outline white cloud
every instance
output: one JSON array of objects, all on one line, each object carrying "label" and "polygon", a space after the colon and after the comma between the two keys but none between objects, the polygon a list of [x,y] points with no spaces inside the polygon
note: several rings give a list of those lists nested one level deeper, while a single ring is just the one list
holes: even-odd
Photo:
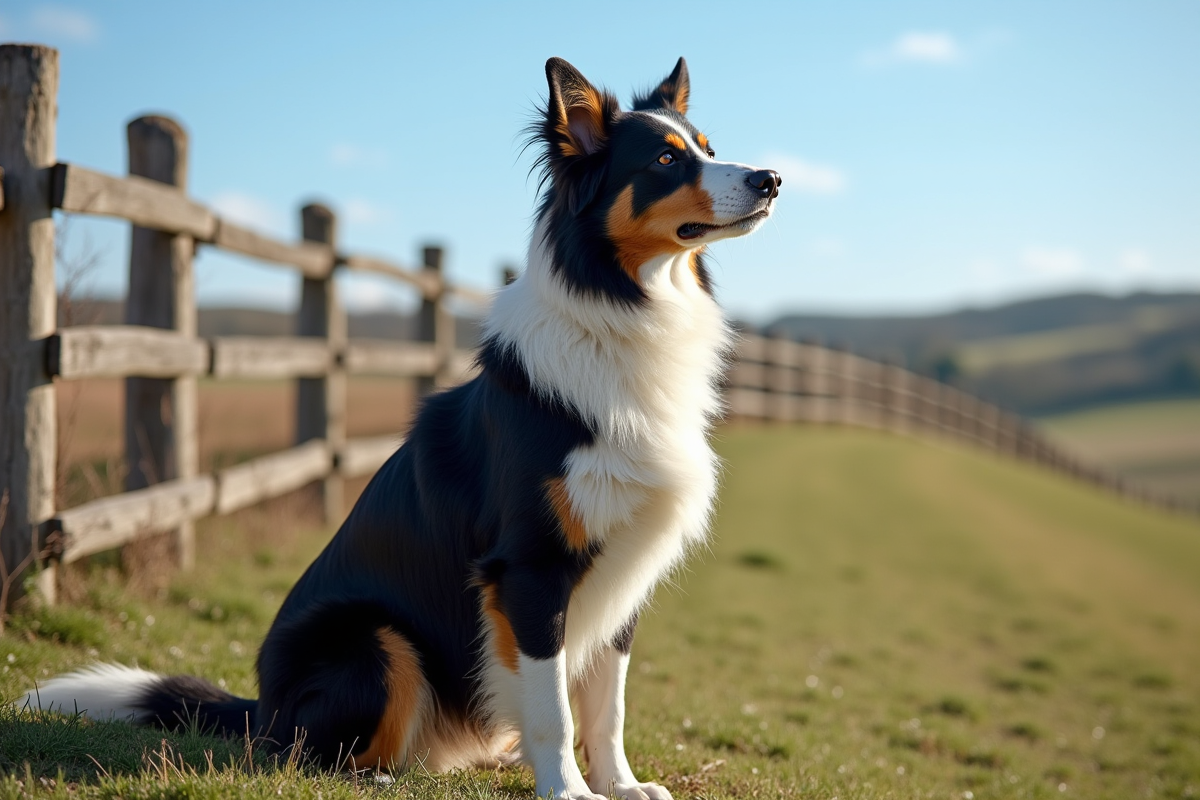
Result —
[{"label": "white cloud", "polygon": [[798,190],[805,193],[826,195],[842,193],[846,189],[847,181],[844,173],[836,167],[814,163],[797,157],[778,153],[767,154],[762,162],[778,172],[782,179],[782,186],[791,191]]},{"label": "white cloud", "polygon": [[379,286],[372,282],[355,282],[343,280],[339,285],[339,297],[348,310],[359,312],[368,312],[381,310],[389,306],[385,293],[381,291]]},{"label": "white cloud", "polygon": [[1128,248],[1121,252],[1118,262],[1122,272],[1125,276],[1139,277],[1153,274],[1156,270],[1150,255],[1146,251],[1136,248]]},{"label": "white cloud", "polygon": [[937,63],[951,63],[961,59],[961,49],[955,39],[949,34],[937,32],[930,33],[918,32],[910,32],[901,35],[893,44],[891,49],[897,59],[904,61],[915,61]]},{"label": "white cloud", "polygon": [[34,34],[75,42],[85,43],[92,42],[99,38],[100,29],[98,24],[92,16],[85,12],[75,9],[51,5],[43,5],[32,10],[29,19],[29,27]]},{"label": "white cloud", "polygon": [[383,167],[388,165],[390,161],[389,155],[385,149],[374,147],[365,147],[351,143],[342,142],[334,144],[330,149],[329,155],[330,161],[334,166],[345,167]]},{"label": "white cloud", "polygon": [[938,65],[948,65],[960,62],[965,56],[963,48],[954,36],[945,32],[927,31],[909,31],[899,35],[891,44],[882,49],[868,51],[862,55],[861,62],[868,67],[885,66],[902,63],[920,63]]},{"label": "white cloud", "polygon": [[256,196],[237,191],[226,191],[217,194],[211,202],[212,207],[219,215],[227,218],[234,222],[266,232],[281,233],[289,228],[284,214],[268,202]]},{"label": "white cloud", "polygon": [[383,207],[361,198],[352,198],[342,206],[341,211],[346,223],[368,226],[388,221],[392,217],[390,209]]},{"label": "white cloud", "polygon": [[231,270],[227,270],[220,277],[226,279],[217,284],[215,273],[211,275],[212,280],[206,280],[204,285],[198,285],[197,293],[200,304],[212,306],[225,306],[259,308],[282,311],[292,311],[296,308],[298,301],[297,293],[294,287],[299,285],[256,284],[248,284],[244,278],[231,278]]},{"label": "white cloud", "polygon": [[1082,256],[1075,250],[1068,248],[1029,247],[1022,253],[1021,260],[1025,268],[1038,275],[1050,278],[1066,278],[1080,275],[1084,270],[1084,262]]},{"label": "white cloud", "polygon": [[340,274],[337,281],[339,297],[347,309],[356,313],[367,313],[388,310],[413,311],[417,303],[414,292],[408,287],[373,276],[349,273]]}]

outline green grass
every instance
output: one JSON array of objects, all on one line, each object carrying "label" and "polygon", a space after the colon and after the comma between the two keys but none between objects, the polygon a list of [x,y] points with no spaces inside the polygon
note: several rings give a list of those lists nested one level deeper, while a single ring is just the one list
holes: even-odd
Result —
[{"label": "green grass", "polygon": [[1200,430],[1200,399],[1196,398],[1142,401],[1100,406],[1043,418],[1043,422],[1065,433],[1093,436],[1110,436],[1133,433],[1168,434],[1189,430]]},{"label": "green grass", "polygon": [[[636,772],[665,783],[678,797],[924,798],[1185,797],[1200,795],[1200,527],[1195,520],[1144,510],[1060,477],[986,455],[933,443],[841,429],[740,427],[721,430],[717,447],[729,464],[710,551],[698,552],[672,586],[662,587],[638,632],[629,682],[628,746]],[[108,572],[89,577],[76,607],[19,619],[12,635],[0,642],[0,694],[15,697],[31,680],[98,658],[223,679],[231,691],[253,694],[253,651],[291,580],[320,546],[323,534],[309,529],[280,540],[267,514],[261,519],[218,521],[203,532],[205,562],[194,575],[176,579],[158,601],[136,599]],[[435,777],[412,772],[390,787],[272,762],[240,743],[66,719],[31,719],[6,712],[0,723],[0,796],[175,797],[289,796],[530,797],[533,781],[523,768]]]},{"label": "green grass", "polygon": [[956,356],[963,370],[969,374],[980,374],[1000,367],[1027,365],[1040,362],[1125,350],[1135,345],[1140,340],[1170,329],[1185,322],[1188,314],[1164,308],[1144,308],[1126,320],[1104,324],[1079,325],[1034,333],[1016,334],[962,343],[956,349]]}]

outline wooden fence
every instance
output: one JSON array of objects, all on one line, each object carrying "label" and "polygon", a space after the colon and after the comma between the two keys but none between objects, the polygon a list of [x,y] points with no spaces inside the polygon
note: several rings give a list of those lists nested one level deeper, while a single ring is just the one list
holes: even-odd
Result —
[{"label": "wooden fence", "polygon": [[[459,381],[470,370],[471,354],[455,348],[455,321],[445,303],[450,296],[486,304],[487,294],[450,284],[442,275],[442,249],[425,247],[420,269],[338,250],[334,212],[316,203],[301,209],[302,241],[280,242],[225,220],[186,194],[188,143],[183,127],[165,116],[142,117],[128,124],[129,176],[114,176],[56,160],[54,152],[58,54],[42,46],[2,45],[0,55],[0,293],[5,307],[0,332],[0,483],[7,490],[8,506],[0,543],[8,571],[35,560],[44,560],[40,590],[54,598],[54,566],[117,547],[150,533],[171,532],[179,563],[186,568],[194,558],[193,521],[206,515],[228,513],[322,480],[326,520],[341,520],[343,479],[373,472],[396,449],[400,435],[347,439],[345,421],[347,375],[366,374],[414,378],[421,393]],[[124,493],[63,510],[54,509],[56,440],[55,381],[125,377],[125,460],[129,469]],[[218,248],[298,271],[302,282],[296,337],[197,337],[193,260],[197,246]],[[298,380],[295,447],[208,474],[198,474],[196,377]],[[57,331],[53,210],[118,218],[132,222],[126,325],[70,327]],[[421,296],[416,341],[348,340],[345,311],[338,300],[334,275],[343,270],[375,273],[410,284]]]},{"label": "wooden fence", "polygon": [[[470,354],[455,348],[455,322],[444,301],[454,295],[482,305],[488,295],[450,284],[442,275],[442,250],[425,247],[420,269],[338,250],[336,216],[324,205],[306,205],[301,211],[302,241],[282,242],[238,226],[187,196],[187,136],[179,124],[162,116],[141,117],[128,124],[129,176],[114,176],[56,160],[54,148],[58,59],[55,49],[33,45],[4,45],[0,47],[0,302],[0,486],[8,490],[8,507],[0,542],[8,573],[40,561],[39,591],[54,599],[55,567],[154,533],[171,532],[179,564],[187,568],[194,557],[193,522],[206,515],[227,513],[323,481],[326,520],[341,521],[343,479],[373,472],[396,449],[400,435],[347,439],[345,421],[347,375],[370,374],[413,378],[420,394],[461,380],[470,371]],[[863,425],[895,431],[949,435],[1057,469],[1112,489],[1133,494],[1119,479],[1081,463],[1015,416],[942,384],[888,365],[813,345],[745,336],[728,380],[728,401],[732,415],[765,420]],[[55,508],[56,435],[54,382],[103,377],[126,379],[125,458],[129,470],[124,493],[63,510]],[[303,283],[295,337],[197,337],[192,257],[198,246],[218,248],[296,270]],[[114,217],[132,222],[126,325],[56,328],[53,215],[57,211]],[[297,380],[295,447],[208,474],[198,473],[196,377]],[[416,341],[350,340],[333,276],[343,270],[377,273],[411,285],[422,297]]]},{"label": "wooden fence", "polygon": [[743,335],[727,382],[726,397],[730,412],[735,417],[784,422],[801,422],[861,426],[908,434],[945,436],[1035,463],[1151,505],[1179,508],[1182,504],[1135,486],[1115,474],[1086,462],[1051,440],[1027,420],[936,380],[844,351],[782,339]]}]

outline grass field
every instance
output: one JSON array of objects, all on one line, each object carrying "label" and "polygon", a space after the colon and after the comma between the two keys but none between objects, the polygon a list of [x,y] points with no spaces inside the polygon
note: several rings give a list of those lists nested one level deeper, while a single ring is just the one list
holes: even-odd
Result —
[{"label": "grass field", "polygon": [[[636,637],[629,689],[628,745],[636,772],[664,782],[678,797],[935,798],[1174,798],[1200,795],[1200,525],[1193,519],[1149,511],[1050,474],[978,453],[929,442],[837,428],[734,427],[721,429],[717,446],[729,465],[710,551],[697,553],[673,585],[661,588]],[[112,568],[99,563],[77,588],[80,605],[21,617],[0,645],[0,695],[11,699],[38,679],[98,658],[220,679],[234,692],[254,695],[254,649],[293,579],[322,545],[328,533],[299,523],[289,500],[201,525],[201,565],[149,600],[126,589]],[[533,783],[524,768],[433,777],[411,772],[392,787],[273,763],[240,743],[64,719],[33,719],[4,710],[0,725],[0,799],[39,795],[63,797],[529,797]]]},{"label": "grass field", "polygon": [[1037,421],[1053,436],[1086,458],[1104,465],[1137,482],[1165,494],[1179,498],[1200,509],[1200,398],[1135,402],[1105,406],[1042,418]]}]

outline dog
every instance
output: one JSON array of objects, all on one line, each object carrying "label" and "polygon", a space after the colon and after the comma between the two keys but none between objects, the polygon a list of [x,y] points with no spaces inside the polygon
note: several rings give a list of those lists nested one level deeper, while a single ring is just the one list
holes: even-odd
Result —
[{"label": "dog", "polygon": [[[629,112],[562,58],[547,61],[548,99],[531,129],[542,193],[523,275],[497,294],[483,327],[477,378],[423,400],[406,441],[375,475],[338,532],[286,597],[258,655],[259,699],[238,698],[197,677],[160,675],[117,665],[101,665],[53,679],[25,698],[31,704],[173,727],[186,719],[226,733],[266,736],[291,744],[325,767],[399,769],[418,761],[431,771],[478,766],[518,757],[533,768],[538,795],[559,798],[671,798],[665,787],[637,779],[623,745],[624,686],[638,614],[659,582],[706,536],[720,468],[707,436],[722,407],[718,388],[734,338],[713,295],[704,249],[714,241],[751,233],[771,215],[782,180],[777,172],[718,160],[710,141],[686,119],[690,86],[684,58],[658,86],[636,98]],[[587,769],[586,780],[574,754],[576,735]]]}]

